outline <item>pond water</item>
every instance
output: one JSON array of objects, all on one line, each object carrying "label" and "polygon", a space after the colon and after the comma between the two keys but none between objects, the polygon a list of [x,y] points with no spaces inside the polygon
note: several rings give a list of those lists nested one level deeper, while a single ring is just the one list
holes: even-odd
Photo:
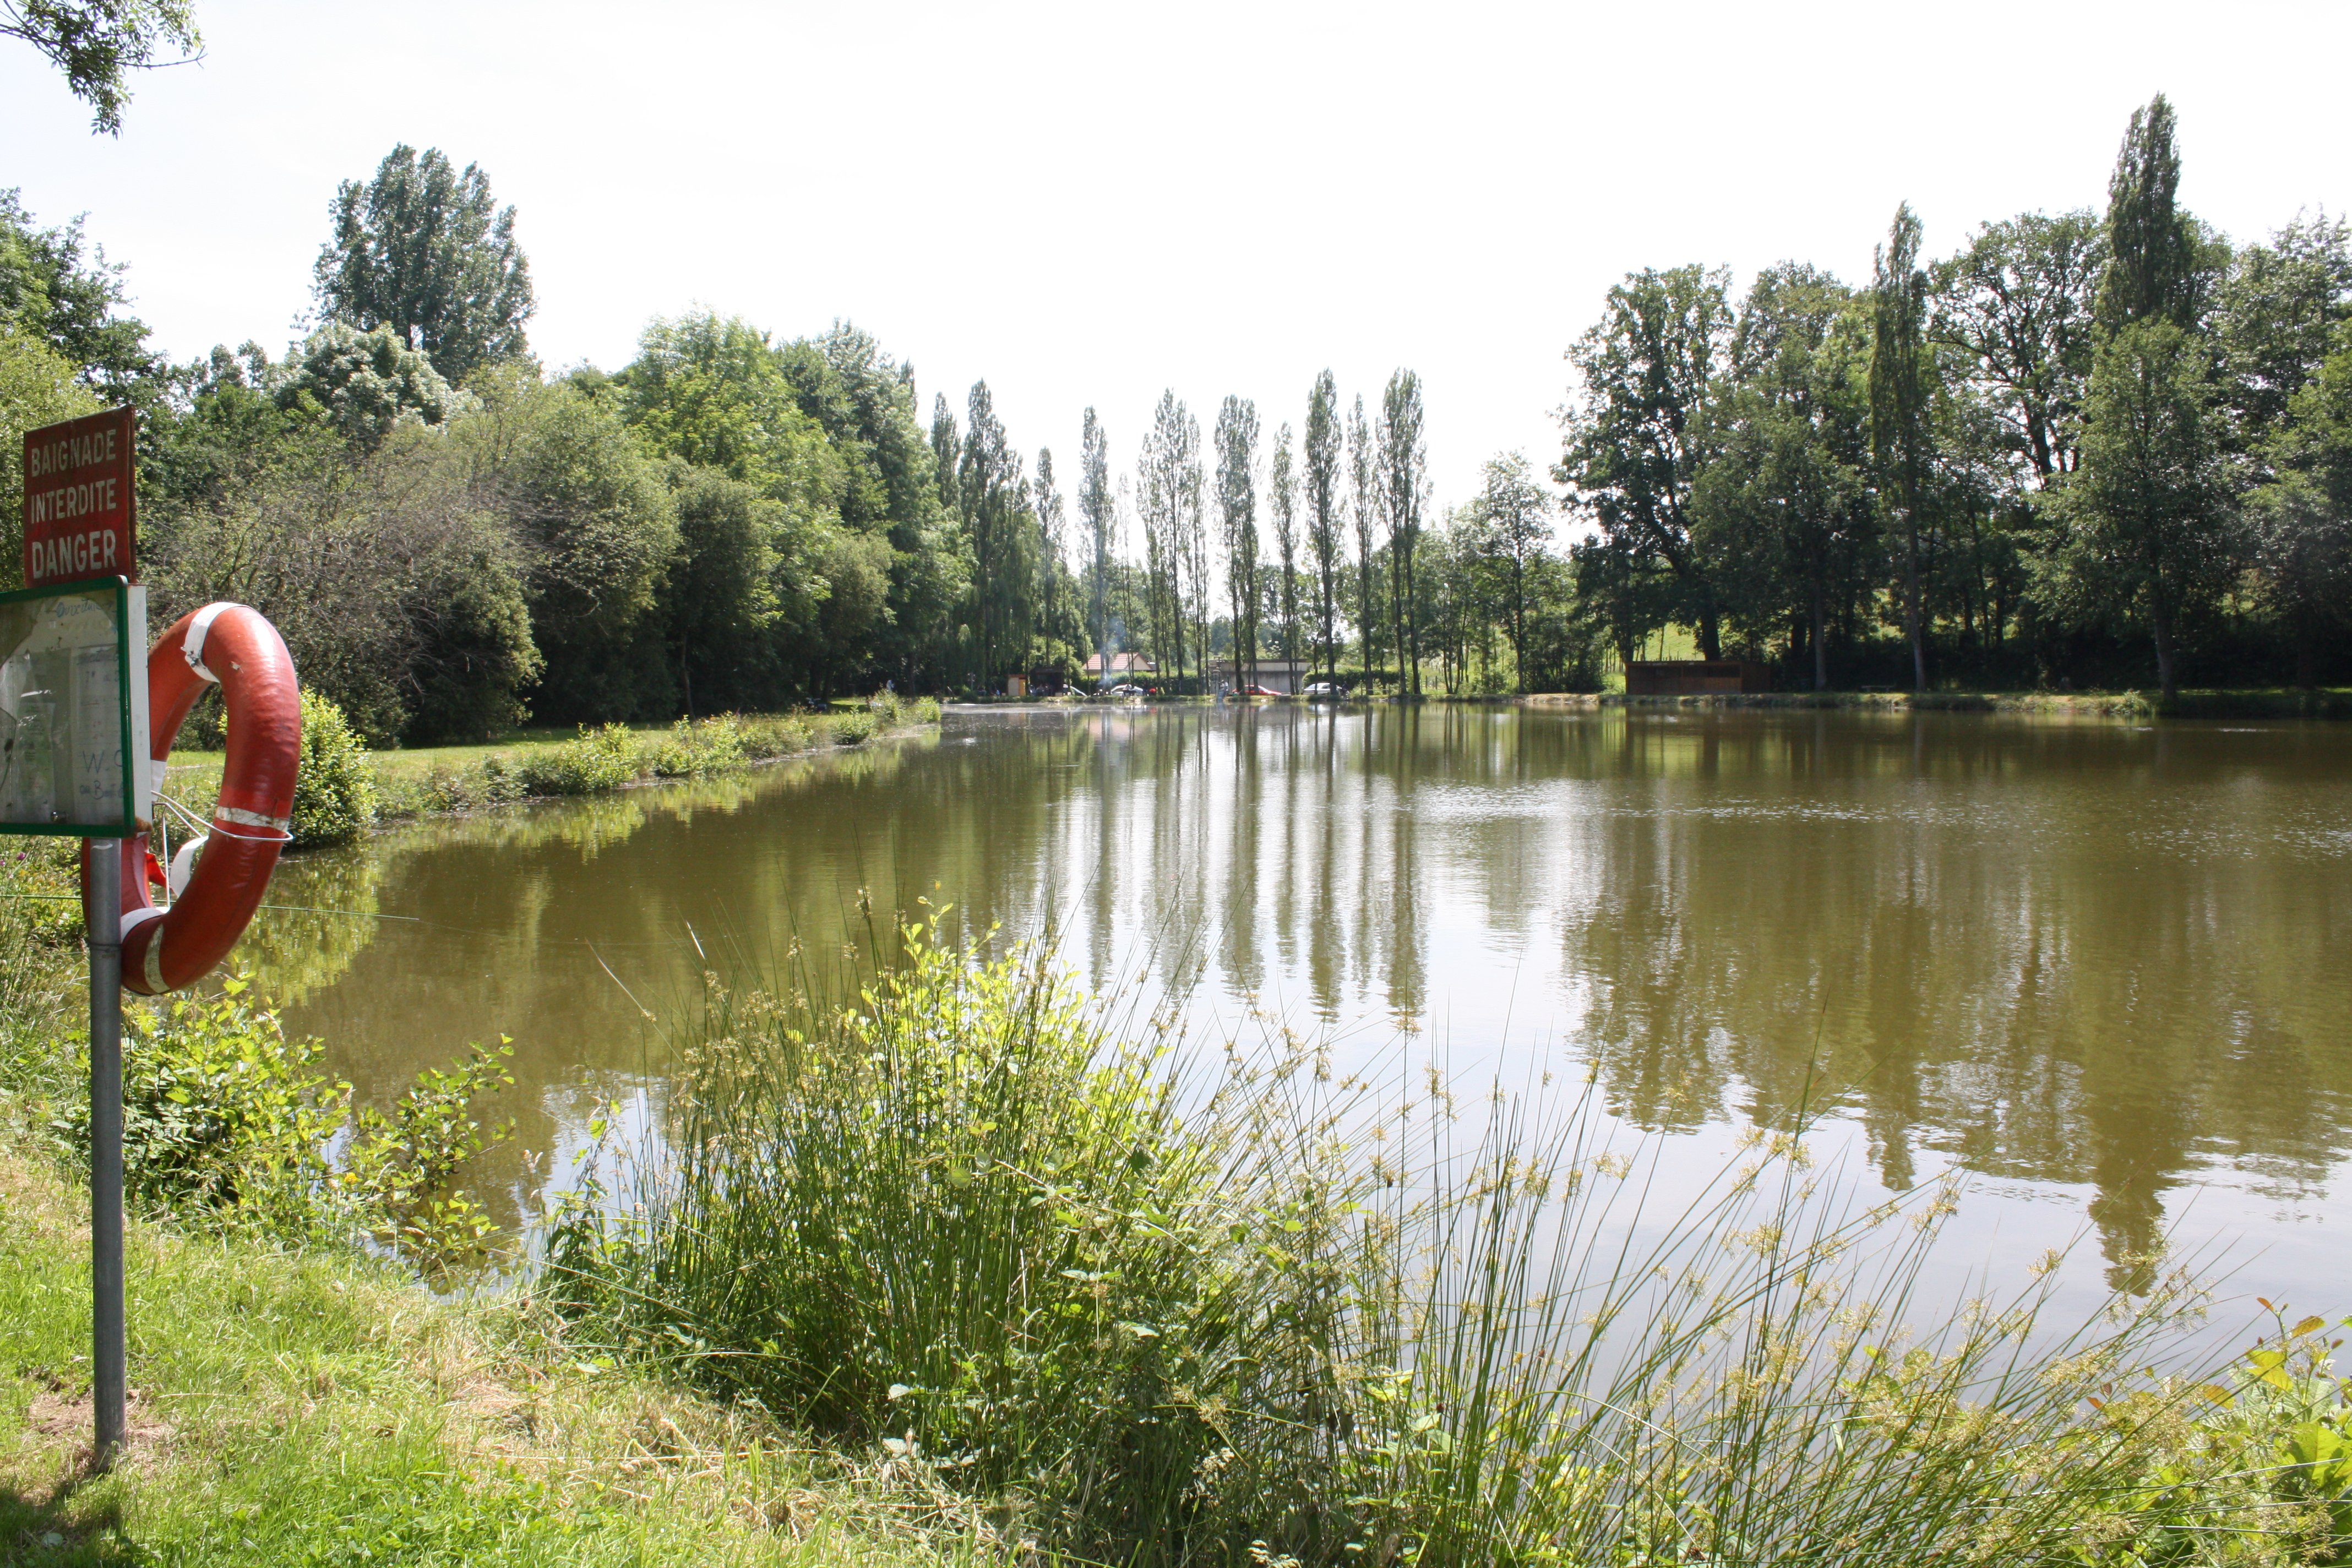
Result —
[{"label": "pond water", "polygon": [[[940,732],[735,776],[399,829],[350,852],[289,862],[244,955],[341,1073],[376,1099],[477,1038],[514,1037],[520,1148],[562,1154],[600,1100],[658,1103],[667,1024],[692,1006],[706,971],[737,983],[853,963],[890,913],[930,898],[965,939],[1051,930],[1062,958],[1134,1016],[1177,1003],[1200,1044],[1284,1026],[1366,1061],[1437,1061],[1456,1077],[1536,1091],[1593,1073],[1613,1117],[1720,1161],[1737,1127],[1826,1107],[1832,1141],[1874,1190],[1958,1165],[1972,1174],[1950,1248],[1971,1268],[1998,1268],[2074,1240],[2090,1288],[2170,1234],[2177,1248],[2226,1245],[2242,1288],[2324,1310],[2352,1309],[2336,1238],[2351,1218],[2340,1178],[2352,1125],[2352,726],[2059,721],[1978,714],[1285,706],[1236,710],[950,710]],[[520,1193],[525,1168],[509,1153],[489,1175]]]}]

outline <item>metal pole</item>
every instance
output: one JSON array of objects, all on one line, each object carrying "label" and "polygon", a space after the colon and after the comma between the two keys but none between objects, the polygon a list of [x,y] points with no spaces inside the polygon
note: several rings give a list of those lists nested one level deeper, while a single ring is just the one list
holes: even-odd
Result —
[{"label": "metal pole", "polygon": [[84,893],[90,980],[89,1060],[90,1088],[94,1464],[101,1469],[110,1464],[124,1439],[127,1388],[122,1197],[123,1185],[121,961],[122,840],[91,839]]}]

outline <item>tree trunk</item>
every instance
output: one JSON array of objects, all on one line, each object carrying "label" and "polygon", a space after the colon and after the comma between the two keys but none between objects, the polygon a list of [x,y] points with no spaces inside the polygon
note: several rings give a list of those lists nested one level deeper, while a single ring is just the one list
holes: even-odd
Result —
[{"label": "tree trunk", "polygon": [[2151,618],[2158,660],[2161,699],[2168,705],[2178,698],[2176,661],[2169,613],[2159,604],[2152,607]]},{"label": "tree trunk", "polygon": [[1826,635],[1827,613],[1824,590],[1817,578],[1812,587],[1811,608],[1811,628],[1814,670],[1814,689],[1820,691],[1828,689],[1826,660]]}]

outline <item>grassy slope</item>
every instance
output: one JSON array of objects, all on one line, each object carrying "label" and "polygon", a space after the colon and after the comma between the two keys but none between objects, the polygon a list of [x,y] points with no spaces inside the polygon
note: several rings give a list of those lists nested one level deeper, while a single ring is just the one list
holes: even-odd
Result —
[{"label": "grassy slope", "polygon": [[579,1364],[510,1309],[446,1305],[362,1258],[287,1254],[132,1226],[128,1244],[133,1438],[127,1459],[108,1476],[87,1477],[88,1238],[82,1201],[36,1164],[0,1150],[0,1563],[892,1563],[938,1561],[908,1521],[923,1500],[893,1500],[871,1474],[853,1487],[835,1462],[779,1444],[646,1380]]}]

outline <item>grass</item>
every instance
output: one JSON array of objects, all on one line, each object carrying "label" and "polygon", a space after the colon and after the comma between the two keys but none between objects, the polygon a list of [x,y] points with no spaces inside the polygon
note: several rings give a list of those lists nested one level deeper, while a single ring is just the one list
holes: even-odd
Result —
[{"label": "grass", "polygon": [[0,1561],[32,1565],[117,1563],[709,1564],[920,1563],[971,1556],[937,1543],[923,1494],[777,1436],[772,1427],[625,1370],[597,1368],[532,1321],[528,1307],[437,1302],[389,1268],[347,1253],[293,1253],[134,1223],[128,1240],[132,1437],[125,1460],[103,1475],[89,1471],[87,1210],[52,1176],[20,1157],[0,1154]]},{"label": "grass", "polygon": [[[380,821],[476,810],[530,798],[597,794],[656,779],[703,776],[833,746],[855,746],[879,733],[937,722],[939,706],[929,699],[904,700],[889,695],[815,713],[728,715],[661,726],[606,725],[597,729],[526,731],[494,743],[373,752],[366,755]],[[225,758],[220,752],[173,751],[169,768],[171,790],[177,795],[200,801],[216,791]]]}]

